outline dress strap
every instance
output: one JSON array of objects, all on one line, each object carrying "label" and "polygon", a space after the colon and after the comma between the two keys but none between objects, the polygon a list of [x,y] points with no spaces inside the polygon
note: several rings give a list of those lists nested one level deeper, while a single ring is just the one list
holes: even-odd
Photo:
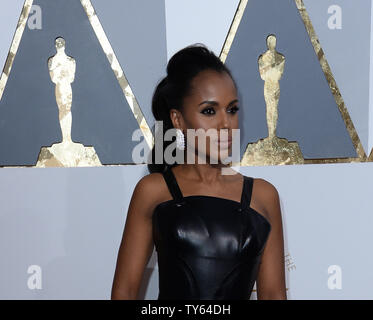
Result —
[{"label": "dress strap", "polygon": [[164,178],[166,182],[170,192],[173,198],[178,204],[182,204],[184,203],[184,199],[181,191],[177,182],[176,178],[171,169],[171,167],[167,167],[165,171],[162,172]]},{"label": "dress strap", "polygon": [[243,175],[244,181],[241,198],[241,209],[244,209],[249,207],[250,206],[251,198],[252,194],[253,184],[254,179],[251,177]]}]

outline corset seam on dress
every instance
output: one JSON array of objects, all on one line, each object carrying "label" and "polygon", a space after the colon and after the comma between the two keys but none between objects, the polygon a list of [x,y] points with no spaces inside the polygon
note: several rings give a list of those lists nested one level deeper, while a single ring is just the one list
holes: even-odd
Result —
[{"label": "corset seam on dress", "polygon": [[[254,209],[250,207],[254,178],[243,175],[241,197],[240,202],[234,200],[211,196],[197,195],[183,196],[175,176],[169,166],[162,174],[173,199],[158,204],[155,208],[153,235],[159,262],[158,273],[162,275],[158,299],[173,299],[178,297],[198,300],[211,299],[249,299],[257,274],[258,268],[271,226],[268,220]],[[207,226],[211,227],[209,233],[205,234],[203,229]],[[182,237],[169,236],[178,234],[182,231]],[[217,199],[226,200],[220,203]]]}]

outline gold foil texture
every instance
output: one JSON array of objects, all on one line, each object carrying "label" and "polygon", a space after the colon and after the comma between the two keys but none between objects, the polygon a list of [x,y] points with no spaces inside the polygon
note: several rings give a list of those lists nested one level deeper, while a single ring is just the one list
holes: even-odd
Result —
[{"label": "gold foil texture", "polygon": [[66,43],[64,39],[60,37],[55,40],[56,54],[48,59],[48,67],[51,80],[55,85],[55,90],[56,100],[59,111],[59,119],[62,135],[62,142],[54,144],[50,147],[42,147],[37,162],[36,167],[69,167],[92,166],[101,166],[101,163],[93,147],[86,147],[81,144],[73,142],[71,138],[72,116],[71,110],[72,102],[72,90],[71,83],[74,81],[76,69],[76,63],[74,59],[66,55],[65,50]]},{"label": "gold foil texture", "polygon": [[264,82],[264,97],[266,104],[266,115],[268,131],[268,137],[261,139],[255,143],[249,143],[242,159],[241,165],[269,165],[300,164],[304,162],[300,148],[296,142],[289,143],[286,139],[277,137],[276,131],[278,116],[278,105],[280,97],[280,81],[285,69],[285,56],[276,51],[277,37],[271,33],[266,40],[268,50],[259,56],[258,65],[260,76]]},{"label": "gold foil texture", "polygon": [[10,74],[14,59],[18,50],[19,45],[25,28],[30,11],[33,1],[34,0],[26,0],[23,7],[20,18],[18,22],[16,30],[7,59],[5,65],[3,72],[0,79],[0,100],[1,100],[8,78]]},{"label": "gold foil texture", "polygon": [[[55,144],[48,148],[42,146],[36,167],[55,166],[83,166],[101,165],[97,155],[93,148],[80,145],[80,147],[76,144],[72,148],[72,142],[68,142],[68,134],[71,121],[71,114],[68,110],[72,100],[71,87],[66,83],[61,82],[56,87],[56,100],[59,107],[60,115],[60,122],[62,133],[67,135],[61,145]],[[91,25],[95,33],[117,79],[125,97],[150,149],[154,146],[154,138],[132,90],[127,80],[93,7],[90,0],[81,0],[81,3],[87,15]],[[0,79],[0,101],[9,75],[28,19],[33,0],[25,0],[23,8],[6,62],[3,72]],[[27,166],[11,166],[14,167],[29,167]],[[132,138],[132,133],[128,133]]]},{"label": "gold foil texture", "polygon": [[[137,121],[147,143],[150,150],[154,144],[154,139],[151,131],[141,110],[133,92],[128,82],[117,58],[115,54],[100,22],[95,12],[90,0],[80,0],[82,5],[86,12],[90,22],[105,53],[110,63],[112,69],[115,74],[120,85],[123,91],[125,97],[132,111],[134,116]],[[128,134],[132,136],[132,132]],[[118,24],[118,29],[120,26]]]},{"label": "gold foil texture", "polygon": [[[286,139],[275,137],[271,142],[261,138],[257,143],[249,143],[241,161],[241,165],[264,165],[275,164],[326,163],[359,162],[368,161],[357,133],[348,112],[335,80],[331,71],[302,0],[294,0],[308,33],[312,44],[328,83],[352,141],[358,156],[357,158],[344,158],[304,159],[297,143],[292,141],[288,143]],[[222,50],[220,54],[220,58],[224,63],[225,61],[237,31],[248,1],[246,0],[241,0],[227,36]],[[269,128],[275,128],[275,122],[277,109],[273,107],[278,101],[279,92],[279,87],[276,82],[270,81],[265,87],[264,97],[266,102],[267,111],[273,115],[269,121],[267,115],[267,124]],[[279,72],[279,65],[271,70],[274,73]],[[370,160],[373,160],[373,151],[372,151]]]},{"label": "gold foil texture", "polygon": [[[309,36],[321,66],[337,104],[358,156],[357,158],[312,159],[304,159],[303,163],[329,163],[373,161],[373,150],[367,158],[361,143],[338,88],[302,0],[294,0]],[[150,149],[154,146],[154,139],[135,97],[133,93],[95,12],[90,0],[80,0],[92,26],[122,89],[123,93],[144,136]],[[245,165],[264,165],[272,163],[285,164],[301,163],[300,154],[296,142],[285,143],[287,139],[281,139],[276,136],[270,141],[261,138],[256,144],[249,143],[241,163]],[[42,147],[39,157],[38,166],[62,166],[72,154],[68,152],[76,153],[76,158],[81,158],[84,153],[88,163],[98,163],[99,159],[93,149],[87,153],[87,147],[83,146],[85,151],[81,147],[69,148],[65,146],[57,151],[56,147],[58,143],[49,148]],[[25,0],[22,11],[0,81],[0,101],[3,94],[27,21],[34,0]],[[248,0],[240,0],[238,7],[219,58],[225,62],[247,4]],[[279,89],[273,87],[272,92],[269,85],[264,95],[267,107],[275,104],[277,100],[270,101],[279,94]],[[56,98],[58,106],[69,105],[60,99],[70,100],[69,94],[64,94],[60,92],[69,92],[68,86],[63,89],[61,84],[58,94],[56,85]],[[60,119],[61,129],[69,126],[68,111],[61,111],[64,122]],[[262,152],[263,156],[250,156],[250,152]],[[68,166],[76,166],[77,162],[72,161]],[[273,126],[275,122],[266,120]],[[268,147],[273,152],[268,153]],[[80,164],[85,163],[81,160]]]}]

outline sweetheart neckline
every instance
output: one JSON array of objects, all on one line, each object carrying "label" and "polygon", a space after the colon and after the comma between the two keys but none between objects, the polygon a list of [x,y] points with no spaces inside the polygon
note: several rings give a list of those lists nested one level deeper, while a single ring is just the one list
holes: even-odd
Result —
[{"label": "sweetheart neckline", "polygon": [[[219,200],[232,202],[236,204],[238,208],[241,204],[241,202],[238,202],[238,201],[226,198],[218,197],[207,195],[190,195],[188,196],[184,196],[182,197],[186,199],[189,198],[206,198],[217,199]],[[158,211],[159,207],[161,207],[163,205],[168,204],[173,202],[176,203],[176,200],[174,199],[171,199],[164,201],[157,204],[153,211],[153,214]],[[258,215],[271,227],[271,223],[269,221],[264,215],[260,213],[256,210],[250,206],[245,207],[249,209]]]}]

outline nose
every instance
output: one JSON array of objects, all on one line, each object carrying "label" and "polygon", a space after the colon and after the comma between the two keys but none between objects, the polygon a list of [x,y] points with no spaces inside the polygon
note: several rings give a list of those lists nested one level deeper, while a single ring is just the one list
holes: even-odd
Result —
[{"label": "nose", "polygon": [[221,116],[219,120],[219,128],[218,128],[219,130],[224,129],[229,129],[230,124],[228,114],[225,112],[221,112]]},{"label": "nose", "polygon": [[227,136],[229,136],[229,133],[230,123],[228,115],[226,112],[222,112],[221,114],[222,114],[219,120],[218,133],[219,138],[224,138]]}]

